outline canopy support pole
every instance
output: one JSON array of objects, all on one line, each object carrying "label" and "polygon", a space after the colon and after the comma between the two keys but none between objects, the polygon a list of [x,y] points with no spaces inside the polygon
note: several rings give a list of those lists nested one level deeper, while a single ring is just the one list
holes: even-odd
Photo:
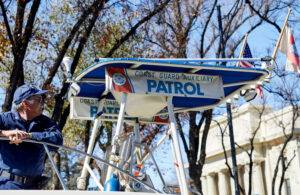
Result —
[{"label": "canopy support pole", "polygon": [[[115,158],[115,157],[118,152],[119,140],[118,140],[121,133],[124,122],[125,111],[126,105],[127,95],[126,93],[122,93],[121,98],[120,108],[118,118],[116,129],[116,132],[113,138],[112,143],[112,147],[110,159],[110,163],[114,164],[114,159],[111,158]],[[113,171],[113,169],[110,165],[107,170],[106,179],[105,181],[107,182],[110,178]]]},{"label": "canopy support pole", "polygon": [[55,164],[53,159],[51,155],[47,145],[45,144],[43,144],[45,150],[47,154],[53,169],[54,169],[55,172],[63,188],[63,190],[68,190],[68,189],[58,169]]},{"label": "canopy support pole", "polygon": [[181,153],[179,138],[178,133],[177,135],[176,122],[175,117],[173,109],[172,97],[167,97],[168,107],[168,111],[170,123],[170,128],[172,140],[171,143],[172,146],[175,159],[174,160],[176,161],[177,165],[175,165],[175,170],[177,166],[178,171],[176,171],[180,186],[181,194],[186,195],[188,194],[188,185],[186,181],[186,177],[185,174],[183,161]]},{"label": "canopy support pole", "polygon": [[173,157],[174,163],[173,161],[175,170],[177,176],[178,184],[180,188],[180,189],[182,193],[182,187],[183,189],[182,185],[183,187],[182,181],[179,170],[179,164],[177,159],[178,159],[176,155],[173,143],[173,139],[172,138],[170,134],[171,146],[170,144],[171,148],[171,149]]},{"label": "canopy support pole", "polygon": [[167,188],[167,186],[165,182],[165,180],[164,180],[158,165],[151,151],[149,151],[149,156],[150,154],[151,159],[153,162],[157,170],[159,176],[161,180],[164,187],[165,188]]},{"label": "canopy support pole", "polygon": [[[85,158],[84,165],[82,170],[81,175],[78,179],[77,177],[77,188],[81,190],[85,190],[86,186],[86,178],[88,175],[88,171],[87,167],[89,166],[90,161],[90,157],[86,156]],[[91,138],[90,139],[87,152],[88,154],[92,154],[95,144],[98,131],[99,131],[99,128],[100,120],[96,119],[95,118],[92,130]]]},{"label": "canopy support pole", "polygon": [[130,151],[131,147],[130,149],[129,145],[131,142],[131,138],[132,140],[131,136],[128,136],[126,140],[124,140],[123,144],[122,142],[121,154],[120,152],[121,162],[119,163],[120,167],[123,167],[123,169],[126,164],[127,162],[127,158],[128,160],[130,155]]},{"label": "canopy support pole", "polygon": [[130,145],[131,145],[130,150],[131,148],[130,156],[129,171],[129,173],[133,175],[133,169],[135,162],[134,164],[135,152],[135,143],[134,145],[135,139],[134,141],[135,137],[134,136],[136,135],[132,134],[132,137]]},{"label": "canopy support pole", "polygon": [[135,152],[137,149],[137,145],[140,144],[140,138],[138,134],[139,134],[139,125],[138,120],[136,120],[133,126],[134,126],[134,130],[132,135],[131,144],[131,149],[130,166],[130,171],[129,171],[132,175],[133,173],[134,164],[136,164],[135,160],[139,160],[136,158],[136,154]]}]

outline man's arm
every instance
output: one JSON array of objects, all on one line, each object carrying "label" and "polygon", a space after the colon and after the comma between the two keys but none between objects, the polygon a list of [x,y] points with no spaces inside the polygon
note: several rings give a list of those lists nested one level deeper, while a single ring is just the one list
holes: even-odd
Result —
[{"label": "man's arm", "polygon": [[61,131],[58,127],[54,122],[50,122],[50,123],[43,131],[39,132],[31,132],[30,134],[30,138],[34,140],[47,142],[50,143],[58,145],[62,145],[63,144],[63,140]]},{"label": "man's arm", "polygon": [[19,138],[20,139],[24,139],[29,138],[29,134],[27,132],[16,129],[14,130],[0,130],[0,137],[6,137],[15,136]]},{"label": "man's arm", "polygon": [[1,130],[0,133],[0,137],[5,137],[9,138],[10,142],[10,144],[15,144],[17,145],[23,142],[21,141],[24,139],[26,139],[30,137],[28,133],[17,129],[13,130]]},{"label": "man's arm", "polygon": [[23,139],[29,138],[29,134],[27,132],[16,129],[12,130],[14,129],[8,130],[4,130],[4,125],[3,116],[4,115],[0,114],[0,137],[5,137],[9,138],[11,144],[15,144],[17,145],[22,142]]}]

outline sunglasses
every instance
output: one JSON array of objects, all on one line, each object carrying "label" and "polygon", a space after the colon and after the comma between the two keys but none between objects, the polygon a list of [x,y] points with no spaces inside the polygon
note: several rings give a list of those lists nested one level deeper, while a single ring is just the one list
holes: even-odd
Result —
[{"label": "sunglasses", "polygon": [[44,103],[45,98],[43,96],[39,95],[35,95],[30,97],[26,100],[32,100],[36,102],[42,104],[40,103]]}]

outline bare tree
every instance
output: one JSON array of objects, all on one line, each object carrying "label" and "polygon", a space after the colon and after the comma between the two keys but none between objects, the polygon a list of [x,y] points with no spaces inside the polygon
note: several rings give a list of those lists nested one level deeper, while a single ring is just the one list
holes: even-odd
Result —
[{"label": "bare tree", "polygon": [[[213,122],[217,124],[221,134],[221,142],[224,156],[225,162],[226,167],[227,167],[229,172],[230,178],[234,180],[234,175],[231,167],[228,161],[228,156],[226,148],[224,141],[225,137],[228,133],[226,135],[227,127],[228,129],[228,125],[224,126],[226,127],[222,127],[222,125],[216,120],[213,120]],[[238,184],[239,190],[243,193],[241,194],[245,194],[245,190],[241,185],[240,180]],[[250,160],[252,161],[252,155]]]},{"label": "bare tree", "polygon": [[[201,57],[209,56],[212,52],[211,50],[215,47],[220,36],[217,23],[214,17],[217,1],[210,2],[194,1],[196,2],[186,1],[174,1],[166,12],[157,16],[156,23],[159,27],[159,31],[152,28],[146,32],[147,40],[159,49],[158,57],[176,57],[185,58],[193,55],[190,46],[191,42],[196,40],[199,44],[198,55]],[[197,190],[202,194],[201,179],[202,169],[205,162],[206,152],[205,153],[207,135],[209,131],[209,126],[212,116],[212,111],[206,111],[202,113],[198,112],[189,112],[187,118],[185,118],[189,125],[189,146],[182,129],[181,121],[177,116],[177,121],[180,135],[182,139],[184,148],[186,152],[189,163],[190,177]],[[262,19],[249,11],[242,1],[231,2],[230,7],[222,17],[222,22],[224,27],[223,32],[223,39],[219,48],[213,53],[217,56],[224,51],[224,57],[230,57],[234,56],[236,49],[243,39],[243,36],[234,36],[238,31],[241,28],[246,26],[249,34],[263,23]],[[190,37],[196,33],[202,35],[195,38]],[[248,27],[247,22],[251,20],[253,24]],[[199,132],[203,125],[205,127],[201,133]],[[199,139],[200,135],[202,136],[201,141],[201,146]],[[200,116],[200,120],[195,119]],[[269,10],[263,10],[264,13]],[[200,152],[200,158],[197,157]]]},{"label": "bare tree", "polygon": [[[7,14],[7,10],[3,1],[1,0],[0,3],[1,10],[5,25],[7,34],[11,43],[12,53],[14,58],[14,62],[9,80],[10,84],[7,89],[4,103],[1,110],[5,111],[10,110],[13,94],[17,87],[18,86],[24,83],[24,79],[23,62],[28,45],[33,33],[33,28],[35,20],[40,4],[40,0],[33,0],[28,17],[25,14],[26,7],[30,1],[25,1],[21,0],[17,1],[17,10],[15,20],[15,26],[12,32]],[[28,20],[24,26],[26,18]]]},{"label": "bare tree", "polygon": [[[246,194],[246,190],[247,190],[247,194],[252,194],[253,163],[254,163],[253,157],[253,153],[255,149],[255,145],[257,144],[256,137],[257,134],[261,127],[262,119],[262,117],[265,113],[266,106],[263,102],[262,106],[260,105],[257,106],[253,105],[250,107],[255,110],[255,115],[258,120],[258,121],[254,130],[250,130],[251,132],[251,137],[247,138],[249,142],[248,143],[243,145],[243,146],[236,142],[235,145],[240,149],[247,154],[248,158],[249,167],[248,178],[248,189],[246,189],[242,188],[241,184],[239,182],[239,187],[240,191],[244,194]],[[228,123],[226,126],[222,126],[218,120],[213,120],[214,123],[216,123],[220,131],[221,137],[221,143],[223,151],[225,162],[226,165],[229,171],[230,176],[233,180],[234,175],[233,174],[232,169],[228,161],[228,156],[227,151],[224,140],[227,135],[228,137],[228,131],[227,133]],[[243,129],[244,132],[247,129]],[[238,113],[238,108],[237,111]]]},{"label": "bare tree", "polygon": [[285,174],[295,156],[295,153],[290,159],[286,159],[285,154],[288,145],[294,137],[295,127],[296,122],[300,115],[299,110],[300,95],[299,90],[295,87],[299,85],[299,78],[291,73],[283,72],[280,68],[276,67],[274,73],[274,81],[276,78],[280,82],[274,82],[274,85],[269,85],[265,87],[266,90],[277,98],[281,100],[283,105],[290,108],[291,115],[288,123],[285,123],[280,120],[274,121],[277,126],[282,130],[283,136],[283,143],[278,156],[274,170],[272,180],[272,194],[275,195],[276,193],[276,182],[278,178],[279,171],[281,165],[281,175],[279,181],[278,194],[282,194],[282,188],[285,177]]}]

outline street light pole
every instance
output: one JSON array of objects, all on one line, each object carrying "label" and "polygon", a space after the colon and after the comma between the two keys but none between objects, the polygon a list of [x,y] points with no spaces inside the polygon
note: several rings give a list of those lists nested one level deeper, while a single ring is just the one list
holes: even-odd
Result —
[{"label": "street light pole", "polygon": [[[236,158],[236,154],[235,145],[233,128],[232,119],[231,103],[226,102],[227,116],[227,118],[229,131],[230,143],[231,151],[232,163],[232,167],[234,179],[235,189],[235,195],[240,195],[240,192],[238,184],[238,171]],[[219,51],[222,58],[225,58],[225,44],[223,38],[223,31],[221,15],[221,6],[219,5],[217,6],[218,16],[218,20],[220,35]],[[222,65],[225,66],[227,65],[223,61]]]}]

